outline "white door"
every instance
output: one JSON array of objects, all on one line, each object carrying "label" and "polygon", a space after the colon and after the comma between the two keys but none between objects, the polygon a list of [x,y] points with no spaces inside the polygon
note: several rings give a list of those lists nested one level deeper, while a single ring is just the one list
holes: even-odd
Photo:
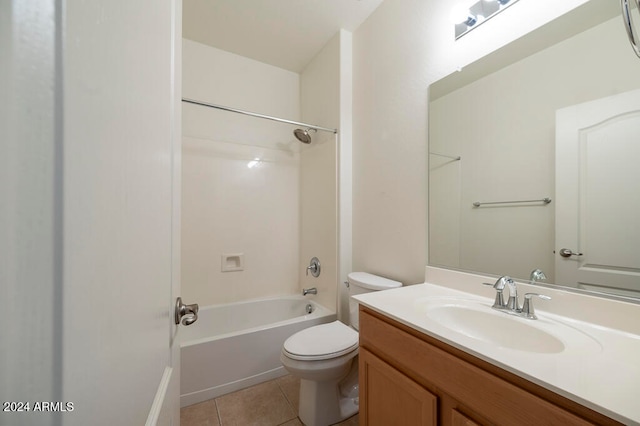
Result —
[{"label": "white door", "polygon": [[625,93],[557,110],[556,119],[556,273],[558,283],[575,287],[624,295],[640,296],[640,89]]},{"label": "white door", "polygon": [[64,236],[62,310],[62,399],[73,403],[74,411],[62,415],[62,425],[112,425],[177,424],[179,420],[178,384],[179,367],[173,309],[179,286],[179,212],[180,86],[181,4],[179,0],[160,2],[153,0],[64,2],[62,70],[64,95],[63,110],[63,231]]},{"label": "white door", "polygon": [[0,297],[8,324],[0,328],[0,400],[23,404],[9,407],[20,411],[0,410],[0,425],[131,425],[179,423],[179,348],[175,340],[174,305],[180,289],[180,221],[181,1],[129,0],[70,2],[0,2],[0,90],[5,101],[0,108],[0,200]]}]

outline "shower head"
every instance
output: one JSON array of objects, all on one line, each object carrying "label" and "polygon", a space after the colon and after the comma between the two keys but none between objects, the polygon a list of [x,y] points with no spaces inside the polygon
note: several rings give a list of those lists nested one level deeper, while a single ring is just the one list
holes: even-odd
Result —
[{"label": "shower head", "polygon": [[299,128],[294,130],[294,134],[297,139],[301,142],[306,144],[310,144],[311,142],[311,138],[310,133],[311,131],[316,132],[317,130],[313,128],[307,128],[306,130],[300,129]]}]

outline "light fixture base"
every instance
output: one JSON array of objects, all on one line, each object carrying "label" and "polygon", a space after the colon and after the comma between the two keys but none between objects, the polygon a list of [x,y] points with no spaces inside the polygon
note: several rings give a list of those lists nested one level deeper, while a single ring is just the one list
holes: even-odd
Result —
[{"label": "light fixture base", "polygon": [[454,24],[455,39],[458,39],[491,18],[517,2],[519,0],[480,0],[469,7],[467,17]]}]

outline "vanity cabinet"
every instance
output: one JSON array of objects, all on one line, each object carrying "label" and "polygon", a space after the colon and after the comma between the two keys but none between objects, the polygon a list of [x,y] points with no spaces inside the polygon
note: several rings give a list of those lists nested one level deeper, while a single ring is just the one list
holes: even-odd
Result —
[{"label": "vanity cabinet", "polygon": [[360,384],[360,425],[433,425],[456,426],[491,425],[606,425],[619,423],[603,415],[496,366],[360,305],[360,353],[359,358]]},{"label": "vanity cabinet", "polygon": [[[403,425],[430,426],[437,424],[437,396],[403,374],[365,349],[361,349],[359,354],[360,370],[365,372],[366,394],[366,417],[364,424],[373,426]],[[360,419],[364,415],[361,410]],[[361,396],[360,401],[364,400]]]}]

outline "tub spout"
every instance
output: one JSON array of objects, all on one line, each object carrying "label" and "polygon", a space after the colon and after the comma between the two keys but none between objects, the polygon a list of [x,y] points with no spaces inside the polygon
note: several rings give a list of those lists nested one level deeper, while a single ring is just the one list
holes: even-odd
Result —
[{"label": "tub spout", "polygon": [[316,295],[317,293],[317,288],[313,287],[314,288],[304,289],[302,291],[303,296],[310,294]]}]

